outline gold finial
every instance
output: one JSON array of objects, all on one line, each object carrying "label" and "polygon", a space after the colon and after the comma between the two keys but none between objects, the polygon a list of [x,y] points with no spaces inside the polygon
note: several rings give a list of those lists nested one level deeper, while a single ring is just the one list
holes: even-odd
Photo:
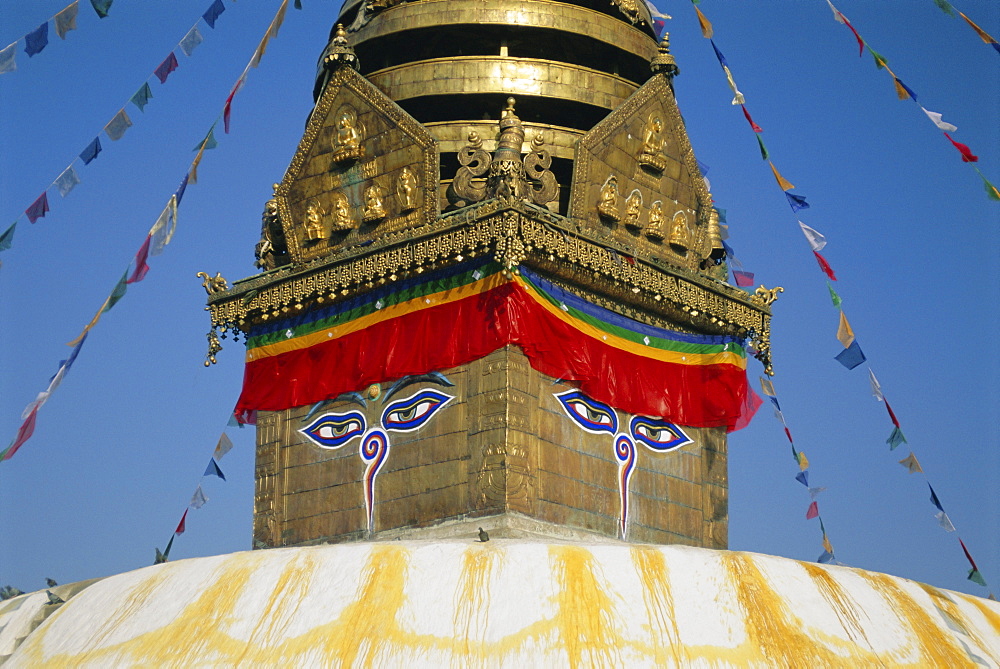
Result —
[{"label": "gold finial", "polygon": [[350,45],[347,38],[347,32],[342,24],[337,23],[334,34],[327,48],[322,61],[325,69],[332,71],[346,65],[358,70],[359,68],[359,61],[353,49]]},{"label": "gold finial", "polygon": [[676,64],[675,58],[670,52],[669,33],[665,33],[659,44],[658,53],[652,60],[650,66],[654,74],[662,73],[669,78],[673,78],[679,74],[679,68]]},{"label": "gold finial", "polygon": [[514,115],[515,97],[509,97],[506,101],[507,105],[503,111],[502,118],[506,118]]},{"label": "gold finial", "polygon": [[[726,257],[726,253],[722,238],[718,211],[712,205],[709,214],[709,220],[707,233],[709,244],[709,251],[708,258],[718,263]],[[709,202],[713,201],[710,193],[708,197]]]}]

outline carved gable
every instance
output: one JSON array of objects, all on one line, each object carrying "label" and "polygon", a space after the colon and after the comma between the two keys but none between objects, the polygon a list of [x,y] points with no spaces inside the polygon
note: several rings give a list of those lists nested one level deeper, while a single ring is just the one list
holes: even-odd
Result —
[{"label": "carved gable", "polygon": [[660,74],[652,77],[625,102],[584,136],[577,145],[569,215],[583,225],[619,242],[642,256],[656,255],[674,264],[694,270],[709,254],[708,225],[711,201],[688,138],[668,80]]},{"label": "carved gable", "polygon": [[292,261],[301,262],[336,253],[342,248],[362,244],[384,234],[427,224],[437,216],[436,188],[439,178],[439,162],[435,142],[427,130],[352,68],[340,68],[328,83],[309,120],[305,132],[291,163],[275,193],[275,197]]}]

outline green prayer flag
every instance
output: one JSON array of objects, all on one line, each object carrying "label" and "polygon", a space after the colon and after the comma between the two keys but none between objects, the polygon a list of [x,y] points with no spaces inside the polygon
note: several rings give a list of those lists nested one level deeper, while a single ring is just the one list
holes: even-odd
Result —
[{"label": "green prayer flag", "polygon": [[944,12],[950,16],[954,17],[954,12],[953,8],[947,0],[934,0],[935,4]]},{"label": "green prayer flag", "polygon": [[828,280],[827,283],[833,305],[836,308],[841,308],[842,300],[833,288],[831,283]]},{"label": "green prayer flag", "polygon": [[213,149],[217,147],[217,141],[214,137],[214,130],[215,124],[213,124],[205,138],[199,144],[194,147],[193,151],[201,151]]},{"label": "green prayer flag", "polygon": [[873,57],[876,65],[878,69],[882,69],[886,67],[887,63],[887,60],[872,48],[866,44],[866,46]]},{"label": "green prayer flag", "polygon": [[755,134],[756,138],[758,142],[763,161],[764,160],[768,160],[769,156],[768,151],[761,138],[759,134]]},{"label": "green prayer flag", "polygon": [[894,450],[903,443],[908,443],[900,428],[894,427],[892,432],[886,442],[890,447],[890,450]]},{"label": "green prayer flag", "polygon": [[987,583],[981,574],[978,569],[974,568],[969,571],[968,580],[987,588]]},{"label": "green prayer flag", "polygon": [[109,10],[113,0],[91,0],[91,3],[95,11],[98,15],[102,19],[108,16]]},{"label": "green prayer flag", "polygon": [[1000,190],[989,181],[987,179],[978,168],[975,168],[984,183],[984,187],[987,193],[989,198],[996,201],[1000,201]]},{"label": "green prayer flag", "polygon": [[141,88],[130,98],[130,101],[140,109],[140,111],[144,111],[144,107],[148,104],[149,99],[153,96],[148,82],[145,82]]},{"label": "green prayer flag", "polygon": [[127,280],[130,273],[127,269],[126,271],[112,292],[105,304],[105,305],[101,313],[109,311],[125,294],[127,289]]},{"label": "green prayer flag", "polygon": [[16,224],[16,220],[9,228],[0,235],[0,251],[7,250],[12,246]]}]

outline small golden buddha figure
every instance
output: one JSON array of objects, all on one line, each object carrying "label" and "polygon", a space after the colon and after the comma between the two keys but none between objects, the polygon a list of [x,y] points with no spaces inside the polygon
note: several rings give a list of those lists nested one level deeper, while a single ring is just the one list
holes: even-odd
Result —
[{"label": "small golden buddha figure", "polygon": [[396,192],[400,210],[402,212],[407,212],[416,208],[416,191],[418,186],[416,177],[412,170],[408,167],[404,167],[399,175],[396,186]]},{"label": "small golden buddha figure", "polygon": [[332,224],[333,230],[340,231],[349,230],[355,227],[354,221],[352,220],[349,201],[347,195],[341,192],[334,194],[333,203],[333,219]]},{"label": "small golden buddha figure", "polygon": [[670,245],[680,252],[686,253],[690,246],[690,235],[688,226],[687,215],[682,211],[677,211],[672,220],[668,241]]},{"label": "small golden buddha figure", "polygon": [[361,142],[361,133],[359,132],[356,114],[350,107],[345,106],[339,112],[336,122],[336,132],[333,145],[333,161],[337,163],[360,159],[362,155]]},{"label": "small golden buddha figure", "polygon": [[599,200],[597,207],[600,215],[605,218],[615,222],[619,221],[621,217],[618,208],[618,204],[619,192],[616,177],[612,175],[605,182],[600,191]]},{"label": "small golden buddha figure", "polygon": [[318,203],[314,200],[309,202],[306,211],[304,229],[307,242],[314,242],[326,239],[327,235],[322,219],[324,213]]},{"label": "small golden buddha figure", "polygon": [[653,171],[659,173],[665,169],[666,163],[662,148],[663,144],[662,136],[663,122],[661,118],[655,114],[650,116],[644,129],[642,146],[639,158],[640,165]]},{"label": "small golden buddha figure", "polygon": [[385,194],[383,189],[376,183],[373,184],[364,190],[364,202],[365,204],[362,216],[364,222],[378,221],[386,217],[386,211],[384,206],[383,199]]},{"label": "small golden buddha figure", "polygon": [[663,205],[662,201],[658,200],[652,203],[649,213],[649,222],[645,230],[646,236],[652,239],[661,240],[665,237],[663,229],[664,222]]},{"label": "small golden buddha figure", "polygon": [[623,221],[624,225],[634,228],[641,228],[640,216],[642,209],[642,195],[638,189],[634,189],[627,198],[625,204],[625,215]]}]

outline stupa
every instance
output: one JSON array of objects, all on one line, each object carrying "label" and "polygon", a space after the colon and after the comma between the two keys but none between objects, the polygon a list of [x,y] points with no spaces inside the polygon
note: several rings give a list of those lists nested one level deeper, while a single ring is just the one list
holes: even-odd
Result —
[{"label": "stupa", "polygon": [[725,233],[673,98],[677,66],[666,38],[657,43],[647,7],[633,0],[558,2],[551,0],[347,0],[318,64],[313,110],[291,164],[264,207],[256,275],[234,283],[209,282],[210,364],[221,332],[246,338],[246,374],[236,416],[257,429],[253,551],[163,564],[54,592],[65,605],[36,592],[0,606],[0,652],[12,666],[71,665],[588,666],[957,666],[1000,662],[1000,607],[994,602],[860,570],[726,551],[728,510],[726,440],[756,409],[745,378],[748,352],[770,369],[769,327],[777,288],[747,293],[727,284]]}]

